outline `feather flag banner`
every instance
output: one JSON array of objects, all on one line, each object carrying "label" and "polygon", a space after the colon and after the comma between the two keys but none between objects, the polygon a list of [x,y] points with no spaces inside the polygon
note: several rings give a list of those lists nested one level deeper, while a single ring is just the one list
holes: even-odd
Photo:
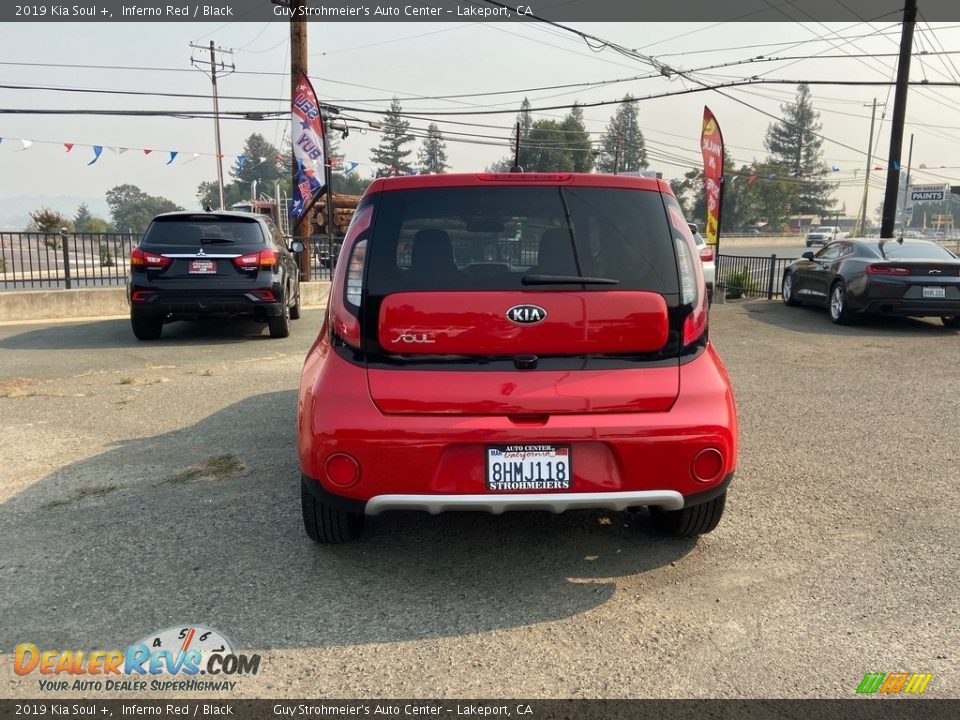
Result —
[{"label": "feather flag banner", "polygon": [[306,75],[301,72],[294,94],[292,110],[292,131],[294,160],[296,164],[295,180],[293,190],[293,200],[290,211],[290,219],[295,223],[308,211],[313,204],[326,190],[326,177],[325,164],[326,147],[320,107],[313,87]]},{"label": "feather flag banner", "polygon": [[703,114],[701,141],[701,147],[704,166],[703,174],[705,186],[707,215],[705,228],[707,242],[714,245],[718,243],[722,206],[722,198],[724,148],[723,139],[718,122],[709,108],[705,106]]}]

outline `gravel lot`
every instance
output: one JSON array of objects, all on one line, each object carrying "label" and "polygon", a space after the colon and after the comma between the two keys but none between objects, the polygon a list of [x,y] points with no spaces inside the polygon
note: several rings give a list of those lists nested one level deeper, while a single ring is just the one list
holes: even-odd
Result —
[{"label": "gravel lot", "polygon": [[299,367],[321,321],[321,311],[307,311],[288,340],[270,340],[260,326],[176,325],[157,343],[136,343],[125,320],[0,326],[0,501],[0,691],[4,697],[40,697],[36,675],[21,679],[11,670],[14,645],[31,641],[46,649],[120,649],[157,629],[194,622],[221,630],[241,647],[264,656],[259,676],[241,679],[234,697],[851,697],[864,672],[934,672],[926,696],[959,697],[960,527],[960,334],[932,322],[908,320],[837,329],[820,310],[753,301],[714,306],[711,331],[734,380],[741,419],[741,453],[724,520],[716,532],[695,542],[660,539],[648,529],[646,514],[389,514],[373,520],[360,543],[320,549],[308,541],[301,528],[294,428]]}]

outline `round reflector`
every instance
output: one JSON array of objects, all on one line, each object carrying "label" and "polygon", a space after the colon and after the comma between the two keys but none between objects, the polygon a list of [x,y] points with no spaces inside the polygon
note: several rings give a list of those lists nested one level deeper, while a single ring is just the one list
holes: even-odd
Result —
[{"label": "round reflector", "polygon": [[700,482],[710,482],[718,479],[723,470],[723,456],[716,448],[707,448],[699,452],[695,457],[692,464],[692,473],[695,479]]},{"label": "round reflector", "polygon": [[325,466],[326,478],[334,485],[345,488],[356,484],[360,477],[360,468],[356,459],[349,455],[344,453],[336,453],[328,456]]}]

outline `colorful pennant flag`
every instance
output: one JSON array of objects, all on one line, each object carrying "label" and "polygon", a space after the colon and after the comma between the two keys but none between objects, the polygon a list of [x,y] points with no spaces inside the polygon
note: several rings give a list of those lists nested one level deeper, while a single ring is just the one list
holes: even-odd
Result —
[{"label": "colorful pennant flag", "polygon": [[74,146],[74,143],[63,143],[66,149],[67,153],[71,152]]},{"label": "colorful pennant flag", "polygon": [[93,146],[94,157],[91,161],[86,164],[89,166],[95,164],[99,159],[103,150],[103,146],[97,145]]},{"label": "colorful pennant flag", "polygon": [[168,165],[174,162],[174,161],[179,153],[178,151],[169,151],[169,160],[164,164]]}]

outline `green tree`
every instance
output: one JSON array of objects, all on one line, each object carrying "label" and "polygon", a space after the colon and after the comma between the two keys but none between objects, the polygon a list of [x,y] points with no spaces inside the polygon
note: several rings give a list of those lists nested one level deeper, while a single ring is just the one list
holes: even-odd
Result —
[{"label": "green tree", "polygon": [[789,195],[789,214],[826,214],[836,202],[832,197],[835,186],[825,180],[830,168],[823,161],[822,145],[823,139],[818,134],[822,127],[819,121],[819,114],[813,107],[809,86],[801,82],[798,86],[795,101],[781,105],[782,119],[768,126],[765,142],[769,155],[767,162],[778,170],[778,175],[795,179],[788,189]]},{"label": "green tree", "polygon": [[89,227],[90,222],[94,219],[86,203],[81,203],[76,212],[73,221],[76,232],[84,233],[86,232],[90,232]]},{"label": "green tree", "polygon": [[[524,97],[511,133],[511,143],[508,155],[504,162],[506,166],[504,170],[509,170],[514,164],[517,159],[519,166],[526,170],[532,159],[529,143],[529,137],[533,129],[534,122],[531,111],[531,104],[528,98]],[[519,127],[519,153],[517,153],[518,129]]]},{"label": "green tree", "polygon": [[628,93],[614,112],[601,139],[600,155],[597,161],[597,168],[604,173],[621,172],[634,172],[648,168],[645,140],[639,125],[639,115],[637,101]]},{"label": "green tree", "polygon": [[372,178],[361,176],[355,171],[348,174],[336,173],[332,174],[332,184],[333,192],[337,193],[353,195],[361,195],[366,189],[372,181]]},{"label": "green tree", "polygon": [[137,186],[130,184],[122,184],[114,187],[107,191],[106,200],[114,224],[118,231],[123,232],[131,231],[137,233],[143,232],[153,217],[160,213],[184,209],[166,198],[146,194]]},{"label": "green tree", "polygon": [[564,134],[564,144],[568,149],[572,162],[571,169],[575,172],[589,173],[593,168],[595,159],[589,133],[585,127],[582,109],[576,102],[562,122],[560,127]]},{"label": "green tree", "polygon": [[402,118],[402,106],[397,98],[393,98],[390,108],[384,119],[381,142],[373,151],[371,158],[376,168],[376,177],[381,177],[397,174],[402,175],[409,174],[412,168],[407,159],[413,150],[405,147],[415,139],[408,131],[410,123]]},{"label": "green tree", "polygon": [[276,181],[290,183],[292,173],[290,156],[281,152],[258,133],[253,133],[245,141],[243,152],[235,161],[229,172],[234,181],[245,187],[246,197],[250,194],[252,183],[256,182],[258,188],[272,193]]},{"label": "green tree", "polygon": [[535,121],[527,139],[527,159],[523,167],[525,171],[543,172],[554,171],[569,171],[573,170],[574,161],[569,148],[566,143],[566,138],[561,123],[554,120],[542,119]]},{"label": "green tree", "polygon": [[109,231],[109,224],[103,219],[95,216],[91,214],[86,203],[82,203],[78,208],[75,214],[73,221],[74,230],[79,233],[104,233]]},{"label": "green tree", "polygon": [[448,168],[445,142],[439,128],[435,123],[431,123],[427,130],[427,136],[423,141],[418,154],[418,164],[421,172],[431,174],[443,174]]},{"label": "green tree", "polygon": [[30,226],[27,230],[42,232],[58,232],[62,229],[69,231],[73,230],[74,226],[72,221],[61,213],[53,210],[47,207],[42,207],[29,213],[31,220]]},{"label": "green tree", "polygon": [[[201,207],[219,208],[219,190],[217,181],[205,181],[200,183],[197,190],[197,197]],[[239,183],[227,183],[224,187],[224,201],[226,208],[230,208],[235,203],[250,199],[252,187],[243,185]],[[271,195],[275,192],[272,184],[263,189]]]}]

